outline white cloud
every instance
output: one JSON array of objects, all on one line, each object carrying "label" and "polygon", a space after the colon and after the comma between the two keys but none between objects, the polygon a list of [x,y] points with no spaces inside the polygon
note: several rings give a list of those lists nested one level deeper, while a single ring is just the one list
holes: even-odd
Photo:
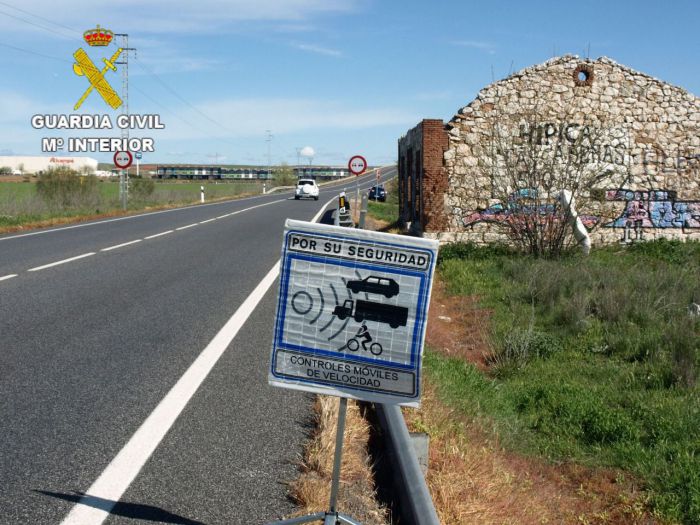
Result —
[{"label": "white cloud", "polygon": [[465,47],[479,50],[485,52],[489,54],[495,54],[496,46],[489,42],[484,41],[464,40],[455,40],[451,42],[452,45],[460,47]]},{"label": "white cloud", "polygon": [[[190,122],[195,122],[200,126],[208,128],[213,136],[240,137],[263,136],[266,129],[271,129],[278,134],[312,130],[330,130],[367,129],[376,127],[413,124],[420,116],[398,108],[378,107],[349,107],[337,101],[304,99],[270,98],[271,99],[251,98],[210,101],[195,105],[199,110],[222,124],[219,128],[213,126],[198,113],[190,108],[183,108],[175,113]],[[172,123],[167,126],[168,138],[186,138],[202,134],[173,118]]]},{"label": "white cloud", "polygon": [[[188,0],[121,0],[117,3],[106,4],[88,0],[62,0],[57,10],[55,0],[33,0],[29,6],[20,8],[60,24],[82,31],[98,22],[103,26],[119,32],[137,31],[150,34],[186,32],[191,33],[210,33],[215,30],[226,32],[231,24],[256,21],[263,22],[273,21],[299,27],[304,22],[314,17],[330,13],[341,13],[353,11],[357,6],[359,0],[199,0],[195,2]],[[6,31],[25,32],[33,27],[6,16],[0,16],[0,29]],[[39,25],[52,27],[58,32],[71,34],[69,30],[58,28],[49,23],[3,5],[3,10],[17,17],[28,19]]]},{"label": "white cloud", "polygon": [[301,50],[323,55],[335,57],[342,57],[342,52],[334,49],[318,46],[310,44],[293,44],[294,47]]}]

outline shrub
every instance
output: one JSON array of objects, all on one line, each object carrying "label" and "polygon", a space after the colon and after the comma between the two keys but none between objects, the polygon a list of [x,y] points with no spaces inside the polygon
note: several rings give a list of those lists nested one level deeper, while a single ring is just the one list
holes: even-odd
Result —
[{"label": "shrub", "polygon": [[36,187],[37,192],[50,208],[60,208],[64,209],[94,207],[100,199],[96,176],[81,176],[75,171],[66,167],[60,167],[46,171],[40,175]]},{"label": "shrub", "polygon": [[490,360],[497,375],[503,375],[514,368],[516,369],[526,365],[530,361],[537,358],[546,358],[553,354],[562,350],[561,341],[556,337],[547,333],[530,329],[526,330],[515,328],[506,334],[502,343],[491,357]]},{"label": "shrub", "polygon": [[140,201],[144,201],[150,197],[154,193],[155,187],[155,183],[152,179],[136,178],[130,178],[129,185],[130,196],[135,200]]},{"label": "shrub", "polygon": [[508,255],[513,255],[515,252],[513,248],[503,244],[497,244],[485,246],[479,246],[471,242],[458,242],[456,243],[450,243],[440,247],[438,258],[438,264],[451,259],[462,259],[481,260]]}]

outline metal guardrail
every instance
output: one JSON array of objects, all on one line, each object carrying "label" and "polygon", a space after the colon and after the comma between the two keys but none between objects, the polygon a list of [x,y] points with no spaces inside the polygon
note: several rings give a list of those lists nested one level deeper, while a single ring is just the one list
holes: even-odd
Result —
[{"label": "metal guardrail", "polygon": [[402,525],[440,525],[439,519],[413,447],[409,433],[399,406],[391,405],[375,404],[378,421],[384,435],[388,458],[395,476],[394,494],[397,500]]}]

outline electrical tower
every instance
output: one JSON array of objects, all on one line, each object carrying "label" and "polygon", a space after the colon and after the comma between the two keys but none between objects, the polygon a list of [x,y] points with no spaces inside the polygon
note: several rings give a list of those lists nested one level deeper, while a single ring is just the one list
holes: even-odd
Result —
[{"label": "electrical tower", "polygon": [[265,130],[266,134],[267,149],[268,163],[268,168],[267,179],[271,179],[271,143],[273,136],[271,133],[271,130]]},{"label": "electrical tower", "polygon": [[[130,48],[128,45],[128,34],[115,33],[115,36],[121,37],[121,47],[122,49],[121,60],[114,63],[122,66],[122,99],[121,114],[126,115],[128,123],[129,112],[128,97],[128,71],[129,53],[136,52],[136,48]],[[127,207],[128,189],[128,168],[125,174],[124,170],[120,170],[120,194],[122,207],[125,211]],[[129,135],[129,126],[125,126],[121,131],[121,137],[124,143],[128,145]]]}]

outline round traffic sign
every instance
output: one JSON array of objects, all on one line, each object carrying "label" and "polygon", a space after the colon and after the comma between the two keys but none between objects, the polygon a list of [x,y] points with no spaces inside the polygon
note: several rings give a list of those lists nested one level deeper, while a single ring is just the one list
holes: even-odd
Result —
[{"label": "round traffic sign", "polygon": [[133,159],[131,152],[127,151],[117,151],[114,156],[114,164],[117,168],[121,169],[125,169],[132,165]]},{"label": "round traffic sign", "polygon": [[360,156],[361,155],[356,155],[351,158],[348,164],[348,168],[351,173],[357,176],[361,175],[365,171],[367,167],[367,162],[364,157]]}]

